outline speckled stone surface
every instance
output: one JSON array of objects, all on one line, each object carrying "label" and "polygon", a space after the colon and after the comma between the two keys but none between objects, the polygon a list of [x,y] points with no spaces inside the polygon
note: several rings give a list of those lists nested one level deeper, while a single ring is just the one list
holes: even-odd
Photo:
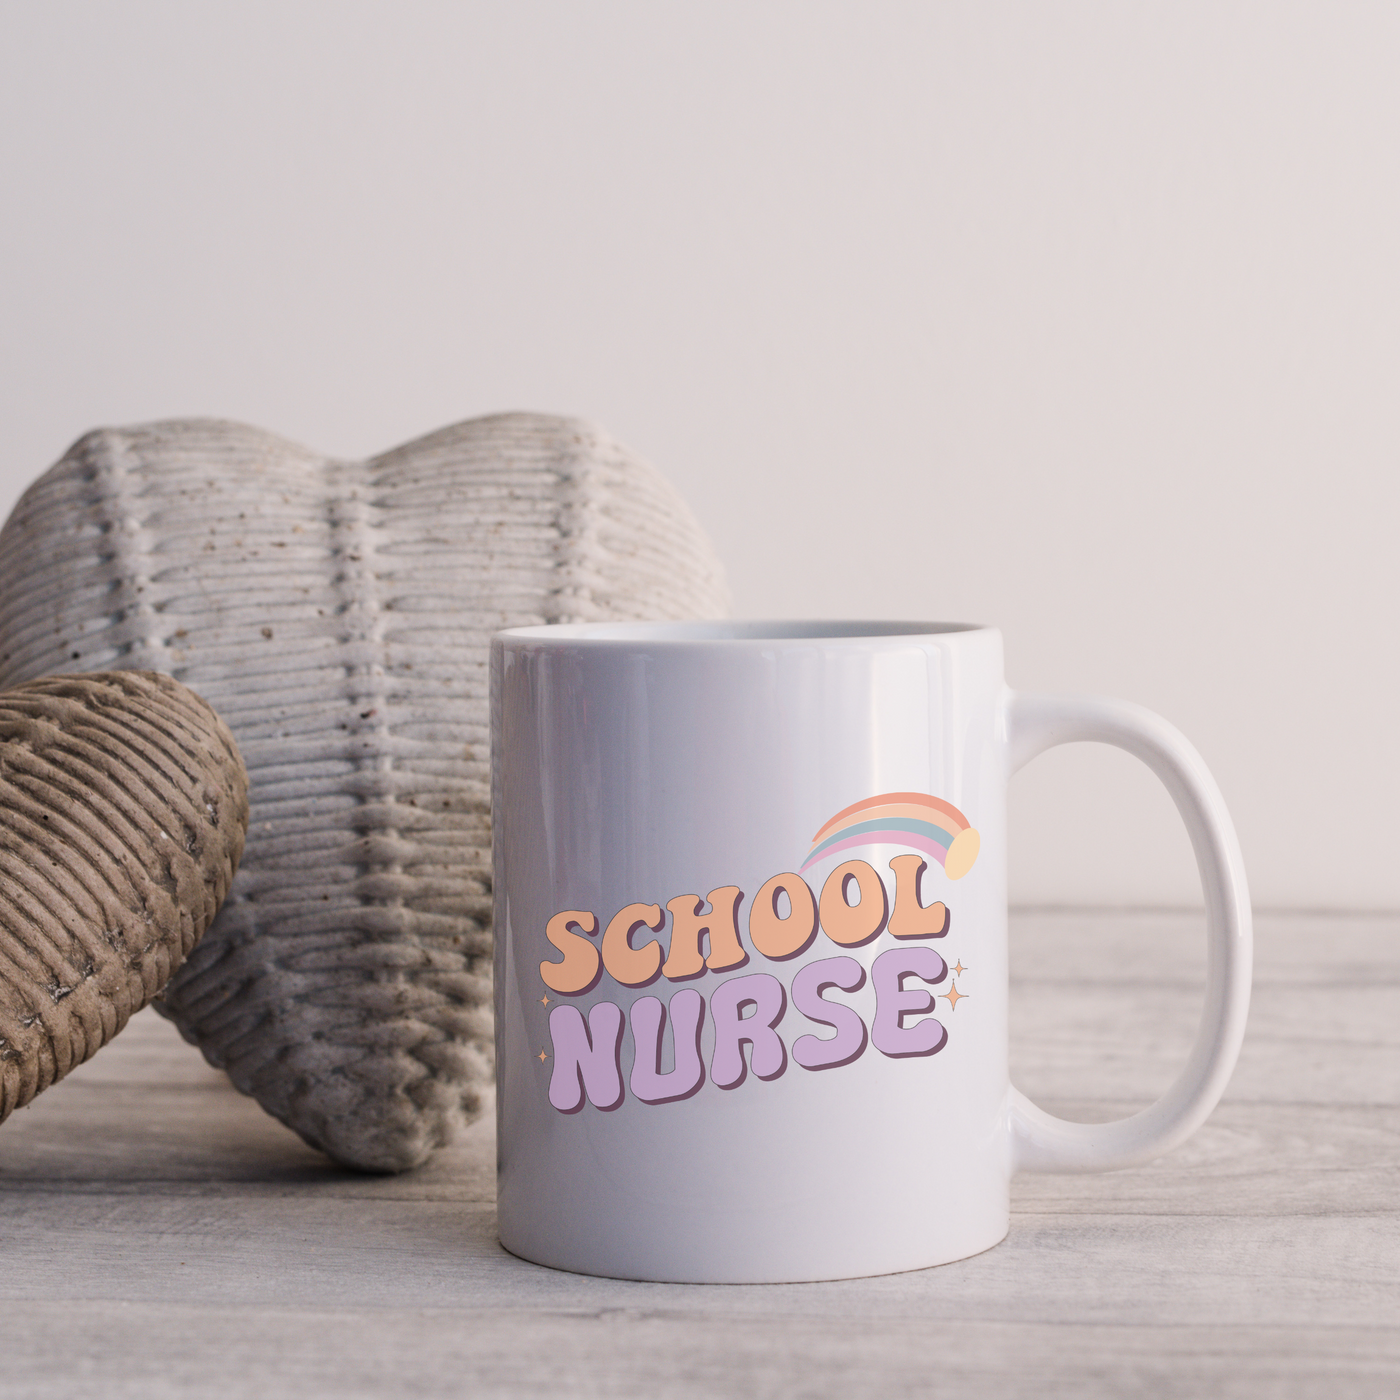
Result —
[{"label": "speckled stone surface", "polygon": [[256,429],[219,421],[178,421],[90,433],[27,491],[0,535],[0,686],[56,670],[136,668],[168,672],[205,695],[229,723],[248,765],[252,811],[245,856],[225,909],[166,991],[162,1009],[244,1093],[342,1163],[383,1172],[415,1167],[477,1114],[491,1077],[488,637],[502,627],[543,622],[720,616],[727,604],[719,563],[687,507],[661,477],[603,432],[575,420],[515,414],[464,422],[368,461],[333,460]]},{"label": "speckled stone surface", "polygon": [[169,677],[135,671],[38,679],[0,693],[0,1121],[94,1054],[164,987],[212,921],[231,884],[243,847],[248,814],[246,773],[230,731],[203,700]]}]

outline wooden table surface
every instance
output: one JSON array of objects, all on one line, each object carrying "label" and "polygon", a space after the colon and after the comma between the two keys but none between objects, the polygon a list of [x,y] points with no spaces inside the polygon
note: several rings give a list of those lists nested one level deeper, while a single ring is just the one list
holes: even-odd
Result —
[{"label": "wooden table surface", "polygon": [[[1400,1381],[1400,916],[1275,914],[1258,918],[1255,996],[1245,1051],[1225,1100],[1198,1136],[1162,1162],[1102,1177],[1018,1177],[1009,1239],[981,1257],[916,1273],[824,1285],[704,1287],[609,1282],[536,1268],[504,1253],[494,1238],[493,1127],[488,1119],[424,1170],[397,1179],[341,1173],[233,1089],[150,1011],[93,1061],[0,1127],[0,1396],[69,1397],[640,1396],[1398,1396]],[[1024,912],[1013,918],[1013,1073],[1020,1087],[1054,1111],[1093,1120],[1128,1113],[1164,1087],[1184,1059],[1200,1006],[1202,919],[1189,913]]]}]

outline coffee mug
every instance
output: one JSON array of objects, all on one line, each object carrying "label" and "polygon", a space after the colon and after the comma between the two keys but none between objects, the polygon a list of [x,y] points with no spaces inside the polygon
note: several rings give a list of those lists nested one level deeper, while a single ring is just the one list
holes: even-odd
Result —
[{"label": "coffee mug", "polygon": [[[1163,719],[1124,701],[1014,693],[1003,682],[1002,638],[995,628],[927,623],[709,623],[569,625],[512,629],[494,637],[491,653],[499,1234],[507,1251],[553,1268],[629,1279],[705,1283],[825,1280],[916,1269],[975,1255],[1002,1240],[1009,1226],[1009,1182],[1015,1170],[1107,1170],[1165,1153],[1200,1126],[1219,1098],[1238,1055],[1250,996],[1251,918],[1239,847],[1217,787],[1193,747]],[[1045,748],[1079,739],[1110,743],[1137,755],[1166,783],[1191,836],[1206,900],[1209,953],[1204,1015],[1185,1071],[1157,1103],[1122,1121],[1088,1126],[1051,1117],[1009,1084],[1005,798],[1009,774]]]}]

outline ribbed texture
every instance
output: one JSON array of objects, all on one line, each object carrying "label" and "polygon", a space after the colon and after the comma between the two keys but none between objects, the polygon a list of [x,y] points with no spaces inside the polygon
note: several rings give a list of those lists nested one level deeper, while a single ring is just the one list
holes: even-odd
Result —
[{"label": "ribbed texture", "polygon": [[0,684],[53,669],[136,667],[169,671],[206,695],[234,730],[250,771],[252,818],[244,861],[225,911],[165,995],[165,1011],[244,1092],[341,1162],[390,1171],[417,1165],[477,1111],[491,1075],[488,640],[501,627],[543,622],[719,616],[727,607],[719,565],[692,516],[666,482],[602,432],[573,420],[513,414],[463,423],[367,462],[333,462],[255,429],[203,420],[90,433],[26,493],[0,535]]},{"label": "ribbed texture", "polygon": [[241,854],[248,816],[247,778],[230,731],[201,699],[167,676],[126,672],[102,675],[48,677],[0,693],[0,1121],[92,1055],[160,991],[203,934],[227,893]]}]

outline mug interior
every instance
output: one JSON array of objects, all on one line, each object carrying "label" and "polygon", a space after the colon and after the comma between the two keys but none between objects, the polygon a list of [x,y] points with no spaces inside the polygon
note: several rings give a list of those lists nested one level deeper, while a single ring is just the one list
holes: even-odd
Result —
[{"label": "mug interior", "polygon": [[948,622],[869,620],[717,620],[674,622],[642,622],[555,624],[507,629],[496,635],[533,641],[609,641],[659,643],[749,642],[773,642],[805,640],[877,639],[915,637],[987,630],[983,624]]}]

